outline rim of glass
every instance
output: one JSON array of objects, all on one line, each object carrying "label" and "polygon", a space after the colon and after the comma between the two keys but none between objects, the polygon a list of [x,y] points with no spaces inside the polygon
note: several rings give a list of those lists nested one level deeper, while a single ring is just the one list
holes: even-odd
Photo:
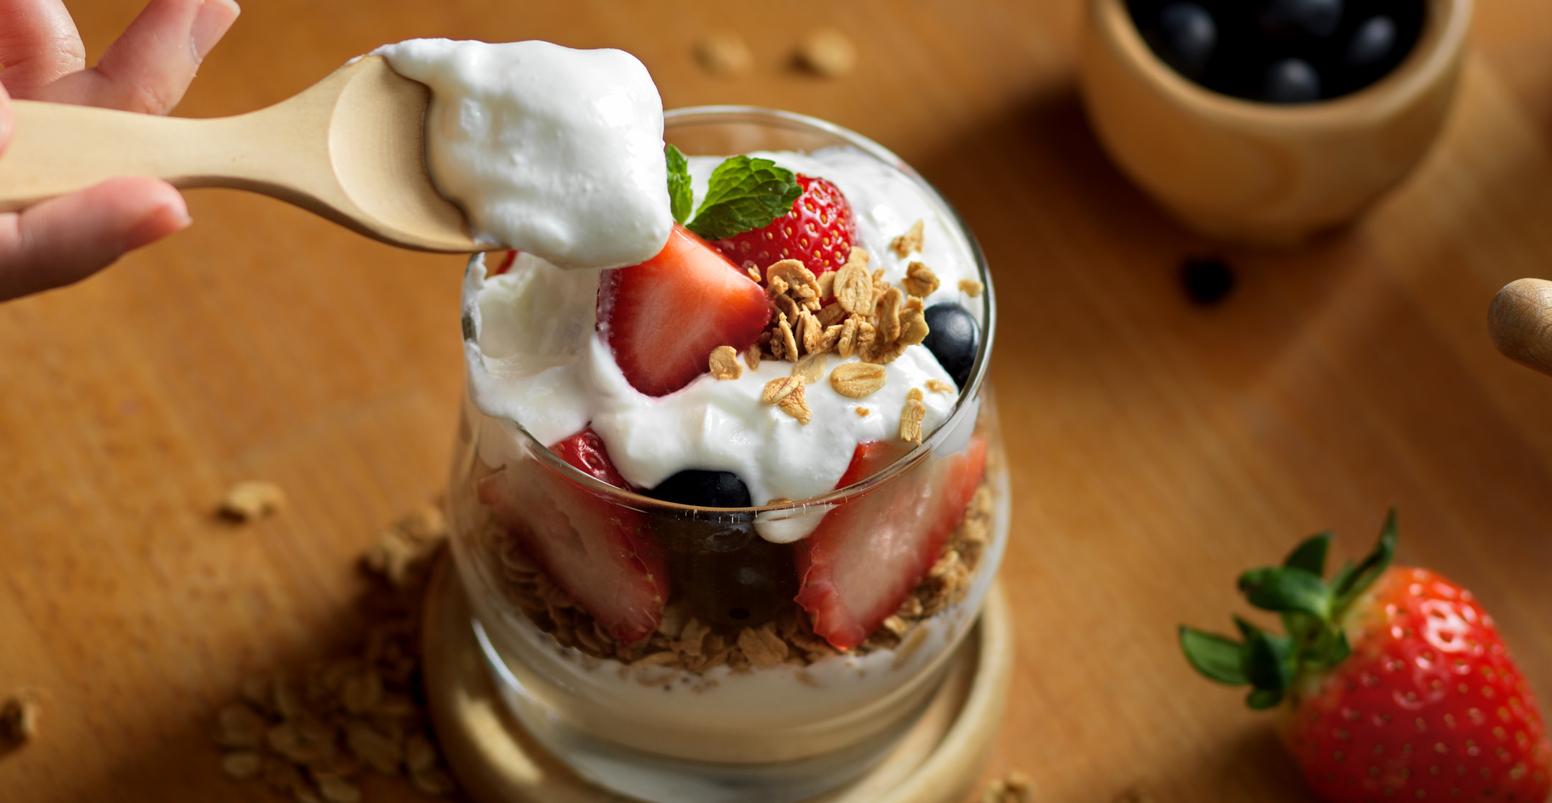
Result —
[{"label": "rim of glass", "polygon": [[[625,506],[721,516],[781,513],[800,513],[814,507],[831,506],[880,486],[917,464],[934,451],[972,408],[964,402],[980,395],[996,333],[995,293],[989,267],[978,240],[960,215],[937,190],[901,158],[877,142],[837,124],[795,112],[744,105],[704,105],[665,110],[665,130],[680,125],[743,122],[829,135],[901,171],[923,188],[945,221],[959,229],[982,284],[982,338],[972,369],[970,382],[959,394],[947,420],[907,454],[884,469],[860,481],[814,497],[739,508],[713,508],[669,502],[608,484],[578,469],[556,455],[513,418],[499,418],[535,447],[531,451],[537,460],[593,492],[614,499]],[[483,260],[483,254],[474,254],[470,260]]]}]

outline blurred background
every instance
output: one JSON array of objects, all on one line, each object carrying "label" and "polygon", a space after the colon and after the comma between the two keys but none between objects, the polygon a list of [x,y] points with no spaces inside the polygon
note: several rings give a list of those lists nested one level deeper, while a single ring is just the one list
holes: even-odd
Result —
[{"label": "blurred background", "polygon": [[[1018,770],[1033,778],[1040,800],[1112,801],[1302,800],[1297,775],[1238,695],[1199,681],[1177,654],[1175,624],[1227,625],[1239,569],[1276,560],[1299,536],[1334,527],[1341,556],[1361,555],[1391,504],[1400,507],[1403,561],[1435,567],[1479,592],[1544,701],[1552,695],[1551,585],[1552,382],[1500,357],[1486,334],[1486,305],[1506,281],[1552,273],[1552,20],[1541,0],[1479,2],[1456,96],[1437,144],[1408,180],[1350,226],[1302,245],[1273,249],[1228,244],[1186,229],[1125,177],[1099,143],[1078,95],[1081,0],[710,3],[251,0],[226,40],[210,55],[177,115],[204,117],[246,112],[297,93],[354,55],[402,38],[546,39],[574,47],[624,47],[650,67],[668,107],[730,102],[789,109],[839,122],[893,149],[942,191],[978,235],[993,268],[1002,317],[992,366],[1014,478],[1014,534],[1003,576],[1017,616],[1017,670],[988,777]],[[396,251],[267,199],[230,192],[190,192],[194,227],[79,286],[0,306],[0,686],[45,686],[49,716],[38,742],[0,762],[0,798],[19,801],[269,799],[261,787],[229,785],[208,746],[208,715],[248,674],[300,659],[348,630],[354,559],[388,520],[438,493],[446,474],[463,381],[456,309],[461,259]],[[210,508],[232,482],[252,476],[278,483],[290,497],[285,514],[238,533],[211,521]],[[94,56],[134,17],[138,3],[79,0],[68,3]],[[805,37],[822,28],[840,32],[856,59],[830,75],[797,64]],[[747,45],[747,63],[705,53],[732,37]],[[383,789],[369,799],[414,799],[414,793]]]}]

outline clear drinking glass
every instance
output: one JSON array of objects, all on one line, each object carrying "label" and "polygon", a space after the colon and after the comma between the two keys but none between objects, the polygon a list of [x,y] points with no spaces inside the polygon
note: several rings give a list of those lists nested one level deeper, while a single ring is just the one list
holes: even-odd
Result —
[{"label": "clear drinking glass", "polygon": [[[466,402],[449,492],[455,563],[473,610],[476,635],[497,685],[515,716],[545,748],[588,780],[631,797],[654,801],[787,801],[808,798],[839,786],[872,767],[913,723],[943,678],[948,659],[975,621],[999,565],[1008,532],[1007,482],[996,415],[984,379],[996,328],[992,284],[977,243],[945,202],[895,155],[862,136],[811,117],[746,107],[699,107],[668,112],[665,138],[689,155],[727,155],[758,150],[856,149],[921,185],[985,289],[974,299],[983,332],[972,375],[947,422],[891,466],[848,487],[811,499],[740,509],[708,509],[669,503],[616,488],[571,467],[513,421],[491,417]],[[774,544],[755,533],[755,525],[810,525],[838,509],[888,509],[890,515],[859,523],[882,548],[897,527],[912,525],[937,499],[953,466],[985,458],[985,472],[946,551],[901,609],[851,651],[837,651],[812,633],[806,613],[795,603],[797,544]],[[645,535],[667,568],[667,605],[656,631],[638,642],[622,644],[563,593],[526,554],[514,532],[563,539],[577,527],[621,527]],[[469,270],[485,270],[478,256]],[[466,322],[465,338],[479,337]]]}]

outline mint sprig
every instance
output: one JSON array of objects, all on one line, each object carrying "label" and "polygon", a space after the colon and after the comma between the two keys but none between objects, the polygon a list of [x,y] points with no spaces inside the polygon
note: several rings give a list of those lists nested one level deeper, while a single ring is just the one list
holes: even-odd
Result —
[{"label": "mint sprig", "polygon": [[693,203],[693,190],[686,157],[671,143],[665,146],[668,174],[667,181],[673,218],[680,223],[685,223],[690,215]]},{"label": "mint sprig", "polygon": [[709,178],[707,192],[691,220],[690,214],[693,198],[687,162],[683,154],[671,144],[665,148],[668,171],[668,189],[673,217],[696,234],[708,240],[718,240],[763,227],[790,210],[803,191],[793,172],[777,165],[773,160],[742,155],[728,158],[716,167]]}]

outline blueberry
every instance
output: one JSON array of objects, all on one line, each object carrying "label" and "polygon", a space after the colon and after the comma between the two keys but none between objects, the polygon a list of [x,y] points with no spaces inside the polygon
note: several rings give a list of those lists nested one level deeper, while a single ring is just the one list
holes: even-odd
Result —
[{"label": "blueberry", "polygon": [[748,507],[752,505],[751,497],[747,487],[737,475],[730,472],[690,469],[676,473],[654,488],[646,492],[648,496],[680,504],[711,508],[727,508]]},{"label": "blueberry", "polygon": [[1183,75],[1193,79],[1201,77],[1217,45],[1217,25],[1211,14],[1202,6],[1192,2],[1174,2],[1164,7],[1159,13],[1156,26],[1148,31],[1146,38],[1154,51],[1161,59]]},{"label": "blueberry", "polygon": [[1262,99],[1270,102],[1287,104],[1304,103],[1318,100],[1321,96],[1321,85],[1319,76],[1309,63],[1300,59],[1288,58],[1274,62],[1267,70],[1262,89]]},{"label": "blueberry", "polygon": [[1180,266],[1180,277],[1183,288],[1189,300],[1199,306],[1213,306],[1224,300],[1233,290],[1235,283],[1235,276],[1230,265],[1220,259],[1213,257],[1193,257],[1185,260]]},{"label": "blueberry", "polygon": [[1269,0],[1261,11],[1258,22],[1263,31],[1268,37],[1284,40],[1303,36],[1324,39],[1333,35],[1340,25],[1343,8],[1343,0]]},{"label": "blueberry", "polygon": [[[659,540],[673,554],[726,553],[742,549],[756,538],[753,528],[753,517],[747,513],[697,514],[678,514],[661,510],[650,515],[651,525]],[[747,487],[737,475],[729,472],[690,469],[676,473],[654,488],[645,491],[645,495],[666,501],[706,508],[751,507],[752,501]]]},{"label": "blueberry", "polygon": [[924,315],[930,331],[923,343],[961,389],[967,385],[976,356],[979,342],[979,324],[967,309],[955,303],[943,303],[926,308]]},{"label": "blueberry", "polygon": [[1389,61],[1396,50],[1399,36],[1396,23],[1389,17],[1381,15],[1368,19],[1356,29],[1345,50],[1343,64],[1346,68],[1366,72],[1382,69]]}]

